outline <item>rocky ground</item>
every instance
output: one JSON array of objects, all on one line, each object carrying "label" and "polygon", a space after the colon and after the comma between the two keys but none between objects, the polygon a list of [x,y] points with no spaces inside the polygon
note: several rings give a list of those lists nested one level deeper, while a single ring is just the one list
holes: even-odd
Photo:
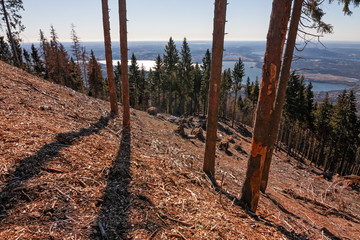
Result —
[{"label": "rocky ground", "polygon": [[[183,138],[176,132],[180,119],[166,114],[150,115],[146,112],[131,110],[131,134],[121,131],[122,116],[112,117],[109,113],[109,104],[35,77],[0,61],[0,239],[360,239],[360,203],[359,187],[347,179],[338,177],[329,181],[322,178],[320,170],[287,156],[281,150],[274,154],[268,192],[262,195],[256,215],[244,210],[237,202],[246,169],[252,129],[239,125],[232,129],[224,119],[219,125],[219,140],[230,139],[228,151],[217,149],[216,181],[212,182],[201,170],[204,150],[204,142],[195,137]],[[183,125],[185,134],[190,135],[191,128],[203,126],[204,119],[200,117],[187,118]]]}]

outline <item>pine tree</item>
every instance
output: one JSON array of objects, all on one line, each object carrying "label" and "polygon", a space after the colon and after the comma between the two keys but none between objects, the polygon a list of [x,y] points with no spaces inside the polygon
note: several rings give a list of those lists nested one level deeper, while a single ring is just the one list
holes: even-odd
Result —
[{"label": "pine tree", "polygon": [[121,77],[122,87],[122,95],[123,117],[123,125],[125,132],[125,136],[129,136],[130,126],[130,115],[129,92],[128,69],[128,53],[127,32],[127,28],[126,5],[126,0],[119,0],[119,12],[120,34],[120,39],[121,59],[121,63],[122,73]]},{"label": "pine tree", "polygon": [[260,87],[259,88],[259,84],[258,77],[256,77],[255,83],[252,83],[251,88],[250,98],[252,101],[253,105],[255,105],[258,100]]},{"label": "pine tree", "polygon": [[69,65],[70,72],[69,79],[69,84],[71,84],[71,86],[70,87],[76,91],[82,92],[83,91],[82,80],[82,76],[80,68],[80,66],[76,63],[72,57],[71,57]]},{"label": "pine tree", "polygon": [[207,123],[205,147],[203,170],[207,174],[213,177],[215,176],[215,156],[217,135],[218,121],[218,114],[219,98],[221,81],[222,63],[223,59],[224,39],[225,32],[226,12],[227,0],[216,0],[215,3],[213,31],[212,52],[213,50],[211,69],[209,89],[208,104]]},{"label": "pine tree", "polygon": [[102,0],[102,11],[103,19],[104,41],[105,48],[106,66],[107,72],[109,91],[110,103],[111,113],[115,115],[118,115],[118,107],[117,103],[115,86],[114,81],[113,65],[112,60],[111,40],[110,33],[109,11],[108,4],[108,0]]},{"label": "pine tree", "polygon": [[5,40],[4,41],[4,37],[0,36],[0,60],[4,61],[8,63],[12,62],[11,61],[12,56],[10,50],[9,51],[9,46]]},{"label": "pine tree", "polygon": [[304,94],[305,88],[304,81],[302,76],[298,75],[294,72],[292,72],[292,73],[289,80],[288,86],[286,91],[286,95],[284,107],[284,114],[289,123],[294,123],[297,121],[304,122],[305,118],[305,108],[306,110],[305,102],[305,98]]},{"label": "pine tree", "polygon": [[233,91],[235,94],[234,102],[233,106],[232,123],[232,127],[233,127],[235,119],[235,117],[237,101],[238,94],[242,87],[242,79],[245,75],[245,70],[244,65],[240,57],[237,63],[236,61],[234,68],[232,72],[232,81],[233,79],[232,86]]},{"label": "pine tree", "polygon": [[148,106],[149,95],[148,86],[145,69],[144,66],[141,66],[139,74],[138,82],[137,82],[138,96],[138,105],[141,110],[146,110]]},{"label": "pine tree", "polygon": [[163,100],[161,100],[161,94],[162,88],[164,92],[166,90],[164,89],[163,88],[163,83],[162,79],[163,73],[163,63],[160,55],[158,55],[156,59],[154,72],[153,73],[153,83],[155,87],[156,95],[156,101],[154,102],[157,107],[160,109],[162,101],[164,104],[165,100],[165,94],[163,94]]},{"label": "pine tree", "polygon": [[230,88],[231,90],[232,82],[231,69],[229,68],[223,71],[221,84],[220,89],[220,116],[225,117],[227,116],[227,102],[229,98]]},{"label": "pine tree", "polygon": [[[343,4],[343,10],[344,14],[349,15],[353,14],[352,13],[352,12],[349,7],[352,2],[354,6],[357,7],[360,5],[360,0],[337,0],[339,4]],[[329,0],[330,3],[334,1],[335,0]]]},{"label": "pine tree", "polygon": [[122,92],[121,87],[121,66],[120,61],[117,61],[117,63],[114,70],[114,78],[116,90],[117,98],[118,99],[121,101],[122,101],[121,92]]},{"label": "pine tree", "polygon": [[163,56],[164,70],[165,76],[166,74],[165,85],[168,92],[168,112],[173,115],[173,106],[174,94],[173,92],[176,88],[177,73],[179,58],[177,48],[171,36],[168,43],[165,47],[165,52]]},{"label": "pine tree", "polygon": [[48,80],[49,78],[49,70],[50,52],[50,45],[44,34],[42,30],[40,28],[40,34],[39,32],[40,38],[40,44],[41,56],[43,59],[44,67],[45,69],[44,74],[44,78]]},{"label": "pine tree", "polygon": [[[82,76],[83,75],[87,74],[85,72],[81,73],[82,72],[82,68],[80,67],[81,55],[82,54],[79,37],[78,37],[76,32],[75,29],[75,25],[73,24],[71,24],[71,38],[73,42],[72,43],[71,47],[72,55],[75,57],[76,63],[79,67],[78,67]],[[80,85],[80,92],[84,92],[83,80],[81,78]]]},{"label": "pine tree", "polygon": [[260,195],[260,188],[262,177],[263,168],[267,152],[271,148],[267,147],[270,142],[269,136],[270,134],[272,113],[273,107],[275,101],[277,81],[279,76],[284,43],[286,35],[288,22],[290,16],[291,4],[292,1],[284,0],[274,0],[273,2],[266,47],[262,75],[262,80],[257,108],[250,154],[248,161],[248,166],[244,183],[242,189],[241,202],[253,211],[256,211]]},{"label": "pine tree", "polygon": [[132,106],[137,109],[139,108],[138,104],[140,95],[139,91],[140,73],[140,69],[137,63],[137,60],[135,55],[133,52],[131,59],[131,63],[129,69],[129,81],[130,101],[130,106]]},{"label": "pine tree", "polygon": [[0,29],[2,26],[1,21],[4,21],[6,25],[7,29],[7,35],[11,44],[12,51],[13,55],[13,61],[16,66],[20,68],[21,67],[20,56],[18,55],[18,51],[16,47],[16,42],[15,42],[19,35],[25,28],[22,24],[21,19],[22,18],[20,14],[19,15],[19,11],[24,10],[23,4],[22,0],[0,0],[1,7],[0,10]]},{"label": "pine tree", "polygon": [[305,89],[305,97],[304,101],[305,111],[305,126],[311,130],[313,130],[314,124],[314,118],[313,114],[314,108],[314,95],[312,89],[313,87],[311,82],[309,82]]},{"label": "pine tree", "polygon": [[251,93],[251,88],[250,77],[247,77],[245,88],[245,97],[249,99],[250,99]]},{"label": "pine tree", "polygon": [[185,106],[187,106],[187,111],[189,114],[189,103],[187,98],[190,94],[191,90],[193,87],[193,82],[191,78],[192,64],[192,59],[190,49],[188,44],[186,40],[186,38],[184,38],[181,50],[181,54],[179,64],[180,79],[179,88],[178,94],[180,95],[180,114],[184,114],[185,112]]},{"label": "pine tree", "polygon": [[34,74],[40,77],[43,77],[45,70],[43,63],[40,58],[38,51],[34,45],[33,43],[31,46],[31,53],[32,63],[32,67]]},{"label": "pine tree", "polygon": [[31,73],[32,69],[31,71],[31,59],[30,55],[25,48],[24,50],[23,48],[23,54],[22,54],[24,59],[23,64],[23,66],[24,70]]},{"label": "pine tree", "polygon": [[211,66],[211,54],[209,50],[208,48],[203,59],[202,60],[201,71],[202,69],[202,77],[200,94],[202,105],[203,103],[203,114],[206,115],[207,104],[209,87],[210,76]]},{"label": "pine tree", "polygon": [[332,105],[329,101],[329,97],[327,92],[322,102],[317,108],[314,112],[314,128],[320,143],[319,154],[318,161],[317,159],[316,164],[317,166],[322,165],[325,163],[324,148],[328,143],[328,139],[332,131],[331,122],[332,114],[332,110],[333,106]]},{"label": "pine tree", "polygon": [[89,63],[88,64],[88,70],[89,90],[89,96],[92,96],[96,98],[100,98],[103,96],[104,90],[104,81],[102,73],[102,69],[96,59],[93,51],[91,50]]},{"label": "pine tree", "polygon": [[192,96],[192,103],[193,109],[192,113],[199,113],[200,109],[200,95],[202,83],[202,73],[200,67],[198,63],[196,63],[194,68],[192,72],[193,85]]},{"label": "pine tree", "polygon": [[82,70],[83,80],[84,86],[84,90],[89,87],[87,76],[88,76],[87,71],[89,58],[87,53],[85,47],[81,47],[80,63],[79,63]]}]

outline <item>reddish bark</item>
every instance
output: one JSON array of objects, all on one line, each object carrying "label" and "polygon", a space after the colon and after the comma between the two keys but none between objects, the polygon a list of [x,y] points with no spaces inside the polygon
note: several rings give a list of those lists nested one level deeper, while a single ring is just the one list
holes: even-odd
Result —
[{"label": "reddish bark", "polygon": [[119,11],[120,33],[120,37],[121,59],[121,70],[122,90],[122,94],[123,116],[123,126],[130,130],[130,112],[129,93],[128,70],[128,57],[127,34],[127,30],[126,7],[126,0],[119,0]]},{"label": "reddish bark", "polygon": [[116,96],[114,78],[112,59],[111,41],[110,34],[109,12],[108,5],[108,1],[106,0],[102,0],[103,25],[104,32],[105,48],[106,64],[109,89],[110,102],[111,112],[112,113],[116,115],[118,114],[118,109]]},{"label": "reddish bark", "polygon": [[288,85],[288,81],[290,76],[290,72],[294,49],[295,47],[298,28],[299,23],[301,15],[302,5],[305,0],[294,0],[294,4],[291,18],[289,31],[286,45],[284,57],[283,64],[281,71],[281,76],[279,81],[279,85],[274,108],[274,112],[272,117],[271,122],[270,140],[267,151],[265,161],[261,185],[261,191],[265,192],[268,183],[268,179],[271,162],[272,155],[280,123],[283,106],[285,102],[286,89]]},{"label": "reddish bark", "polygon": [[272,10],[267,38],[267,42],[264,59],[261,85],[260,90],[252,141],[245,181],[242,190],[241,202],[253,211],[256,211],[259,199],[259,193],[262,174],[267,148],[269,144],[269,136],[271,125],[271,120],[273,112],[273,105],[275,101],[277,82],[279,75],[284,42],[287,30],[287,26],[289,18],[292,0],[274,0],[273,3]]},{"label": "reddish bark", "polygon": [[215,161],[216,141],[217,135],[218,115],[218,111],[220,88],[221,79],[222,63],[224,40],[225,29],[227,0],[215,0],[214,20],[213,33],[212,56],[211,66],[210,81],[208,100],[207,132],[206,137],[206,142],[204,160],[203,170],[208,174],[214,176],[215,172]]}]

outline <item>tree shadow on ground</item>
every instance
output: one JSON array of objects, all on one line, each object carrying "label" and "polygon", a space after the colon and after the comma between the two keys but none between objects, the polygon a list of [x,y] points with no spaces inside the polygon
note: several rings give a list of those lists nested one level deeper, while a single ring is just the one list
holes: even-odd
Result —
[{"label": "tree shadow on ground", "polygon": [[91,239],[126,239],[128,232],[132,227],[131,224],[128,220],[128,213],[130,206],[130,198],[129,185],[132,179],[130,171],[131,153],[131,137],[130,133],[126,128],[122,132],[122,136],[118,152],[108,176],[106,189],[103,198],[103,204],[98,216],[97,222],[94,225],[94,230]]},{"label": "tree shadow on ground", "polygon": [[111,116],[109,116],[100,118],[98,122],[92,125],[88,128],[83,128],[76,132],[59,133],[56,137],[56,141],[46,144],[32,156],[22,159],[16,167],[15,165],[15,170],[11,173],[7,174],[7,180],[4,186],[1,190],[0,197],[0,222],[8,216],[8,211],[14,208],[23,201],[29,202],[31,200],[22,187],[26,181],[40,174],[43,166],[54,158],[58,156],[61,150],[72,145],[75,141],[81,137],[89,136],[98,133],[99,131],[107,126]]}]

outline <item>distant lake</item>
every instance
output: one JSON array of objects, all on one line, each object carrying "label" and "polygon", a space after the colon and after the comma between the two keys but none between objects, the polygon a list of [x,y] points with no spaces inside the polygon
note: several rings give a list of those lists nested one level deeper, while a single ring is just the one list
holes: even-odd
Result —
[{"label": "distant lake", "polygon": [[[261,79],[262,71],[262,69],[256,67],[256,63],[254,62],[244,62],[245,72],[245,77],[243,80],[243,84],[247,83],[246,82],[247,77],[250,77],[250,82],[255,82],[256,77],[258,77],[260,83]],[[346,86],[338,84],[334,84],[322,82],[316,82],[312,82],[314,92],[323,91],[342,90],[347,88]],[[224,61],[223,64],[223,70],[229,68],[233,69],[236,62],[237,61]],[[306,84],[309,82],[305,80]]]},{"label": "distant lake", "polygon": [[[246,82],[247,77],[251,78],[250,79],[250,82],[255,82],[257,76],[260,83],[261,79],[262,70],[256,67],[256,63],[254,62],[244,62],[245,72],[245,76],[243,79],[243,84],[247,83]],[[342,90],[347,88],[346,86],[338,84],[334,84],[321,82],[312,82],[313,86],[313,91],[315,92],[319,91],[323,91]],[[151,60],[137,60],[137,62],[140,68],[143,66],[147,72],[151,69],[155,67],[155,61]],[[235,63],[238,61],[223,61],[223,64],[222,69],[224,70],[229,68],[233,70]],[[101,64],[106,64],[106,60],[100,60],[102,61],[97,61]],[[118,61],[121,61],[119,60],[113,60],[113,65],[116,66]],[[130,65],[132,60],[128,60],[128,64]],[[304,81],[308,83],[306,80]]]}]

